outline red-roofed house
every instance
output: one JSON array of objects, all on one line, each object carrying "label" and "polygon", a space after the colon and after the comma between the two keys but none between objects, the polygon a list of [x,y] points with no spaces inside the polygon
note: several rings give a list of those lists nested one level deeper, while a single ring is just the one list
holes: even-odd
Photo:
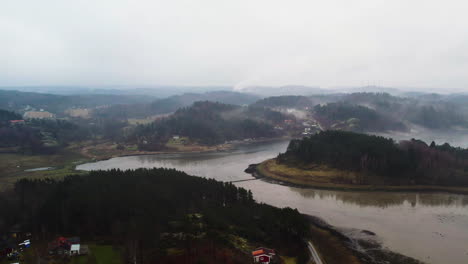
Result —
[{"label": "red-roofed house", "polygon": [[261,247],[262,248],[258,248],[252,252],[252,255],[254,259],[254,263],[263,263],[270,264],[273,259],[275,255],[276,255],[274,250],[272,249],[265,248]]},{"label": "red-roofed house", "polygon": [[26,122],[23,120],[10,120],[10,123],[13,124],[23,124]]}]

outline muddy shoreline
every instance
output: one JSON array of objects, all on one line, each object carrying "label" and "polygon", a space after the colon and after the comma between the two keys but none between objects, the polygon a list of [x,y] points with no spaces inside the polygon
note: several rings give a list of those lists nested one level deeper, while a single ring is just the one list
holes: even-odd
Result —
[{"label": "muddy shoreline", "polygon": [[[309,215],[304,215],[313,226],[326,231],[339,240],[345,248],[349,250],[361,263],[394,263],[417,264],[424,264],[424,262],[403,255],[389,250],[383,247],[379,241],[378,235],[368,230],[348,229],[340,229],[330,225],[321,219],[317,217]],[[328,258],[325,254],[324,258]]]}]

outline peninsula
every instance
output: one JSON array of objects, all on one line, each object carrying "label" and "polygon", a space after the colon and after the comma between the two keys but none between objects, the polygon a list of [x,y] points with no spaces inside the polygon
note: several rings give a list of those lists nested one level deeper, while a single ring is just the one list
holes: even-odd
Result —
[{"label": "peninsula", "polygon": [[298,140],[292,140],[285,153],[280,153],[276,158],[267,160],[251,167],[249,171],[260,177],[264,177],[295,185],[306,187],[342,189],[379,190],[404,190],[409,191],[418,190],[447,191],[463,193],[468,193],[468,150],[460,148],[453,147],[446,143],[442,145],[437,145],[433,142],[429,145],[422,141],[414,139],[398,142],[384,137],[340,131],[326,131]]}]

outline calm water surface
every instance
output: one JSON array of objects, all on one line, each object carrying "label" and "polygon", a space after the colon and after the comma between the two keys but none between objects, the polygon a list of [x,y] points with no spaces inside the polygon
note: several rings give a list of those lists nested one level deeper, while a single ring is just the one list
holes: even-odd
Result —
[{"label": "calm water surface", "polygon": [[[396,193],[384,192],[350,192],[295,188],[271,183],[260,180],[235,183],[236,185],[252,190],[255,200],[280,207],[290,206],[297,209],[303,213],[319,216],[331,224],[345,229],[354,228],[370,230],[376,233],[383,244],[390,249],[426,262],[436,264],[468,264],[468,196],[442,193],[434,193],[400,192]],[[175,168],[197,176],[213,178],[223,181],[231,181],[253,178],[242,171],[251,163],[257,163],[269,158],[275,157],[279,152],[284,152],[288,142],[276,142],[242,146],[233,151],[222,153],[188,154],[171,154],[136,156],[124,157],[80,165],[77,169],[86,170],[109,169],[115,168],[126,169],[161,167]]]}]

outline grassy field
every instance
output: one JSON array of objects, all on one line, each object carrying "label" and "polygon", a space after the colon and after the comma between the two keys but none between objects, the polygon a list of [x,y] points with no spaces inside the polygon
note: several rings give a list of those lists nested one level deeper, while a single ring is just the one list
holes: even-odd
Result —
[{"label": "grassy field", "polygon": [[[196,144],[185,144],[186,141],[175,141],[173,140],[167,143],[168,150],[162,151],[140,151],[136,145],[119,145],[112,142],[102,141],[88,141],[70,144],[67,148],[56,154],[50,155],[26,155],[14,153],[0,153],[0,191],[3,191],[13,186],[16,181],[22,178],[60,178],[67,175],[74,174],[83,174],[86,172],[75,171],[76,165],[97,160],[102,160],[121,156],[151,154],[174,152],[203,152],[229,149],[230,145],[205,146]],[[35,171],[24,171],[29,169],[44,168],[51,167],[49,170]]]},{"label": "grassy field", "polygon": [[324,166],[314,166],[298,168],[276,163],[275,159],[271,159],[265,161],[258,165],[256,169],[259,174],[264,177],[299,186],[327,189],[363,191],[418,191],[422,192],[426,191],[443,192],[448,192],[462,194],[468,194],[468,187],[453,187],[429,185],[403,185],[399,186],[387,185],[372,185],[350,184],[337,183],[340,182],[345,182],[355,180],[358,173],[344,171],[331,168]]},{"label": "grassy field", "polygon": [[281,256],[280,258],[283,260],[284,264],[296,264],[297,262],[296,258],[292,257]]},{"label": "grassy field", "polygon": [[[27,177],[28,178],[42,178],[46,177],[55,178],[59,178],[71,174],[80,173],[74,170],[77,163],[78,164],[89,160],[77,153],[68,151],[64,151],[60,153],[52,155],[30,155],[14,154],[0,153],[0,191],[10,187],[19,179]],[[44,167],[54,167],[50,170],[38,171],[25,171],[25,170],[37,168],[42,168]]]},{"label": "grassy field", "polygon": [[306,168],[299,168],[277,163],[275,159],[271,159],[262,163],[257,167],[257,171],[264,176],[275,179],[300,185],[309,186],[325,185],[333,184],[337,181],[354,181],[357,177],[357,173],[344,171],[327,167],[323,165],[319,166],[310,166]]}]

